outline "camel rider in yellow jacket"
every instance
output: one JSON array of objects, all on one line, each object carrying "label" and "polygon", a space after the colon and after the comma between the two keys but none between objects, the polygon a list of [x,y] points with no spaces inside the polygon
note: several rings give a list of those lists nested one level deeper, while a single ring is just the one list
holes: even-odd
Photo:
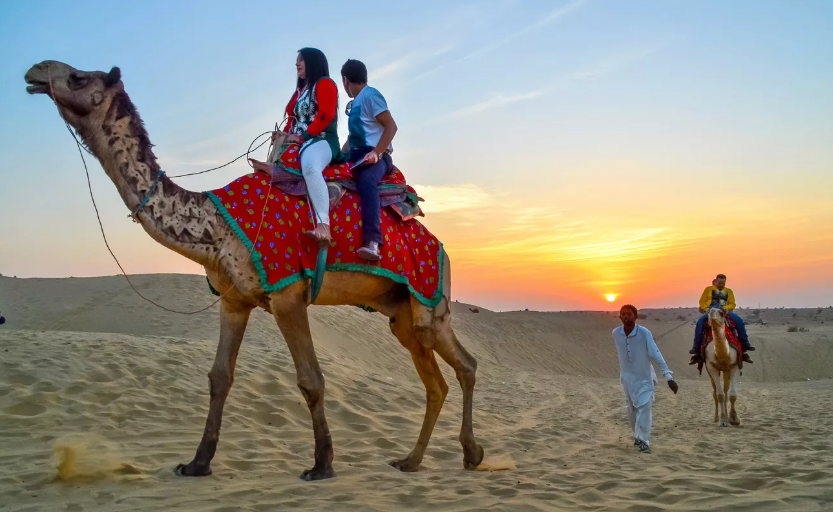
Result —
[{"label": "camel rider in yellow jacket", "polygon": [[711,286],[705,288],[699,302],[699,310],[702,314],[697,322],[695,330],[694,345],[690,352],[692,356],[690,364],[695,364],[701,360],[701,347],[704,337],[705,324],[708,318],[708,309],[713,308],[720,308],[725,310],[728,317],[734,322],[743,351],[743,360],[750,363],[752,362],[746,352],[756,350],[750,344],[743,320],[733,312],[736,306],[735,298],[732,290],[726,287],[726,275],[718,274]]}]

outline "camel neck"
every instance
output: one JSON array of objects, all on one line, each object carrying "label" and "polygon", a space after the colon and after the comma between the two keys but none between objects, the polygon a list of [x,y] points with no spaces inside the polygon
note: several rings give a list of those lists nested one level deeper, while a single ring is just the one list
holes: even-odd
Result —
[{"label": "camel neck", "polygon": [[152,146],[137,112],[125,93],[119,93],[114,98],[101,124],[101,132],[85,139],[116,187],[125,204],[131,213],[139,210],[134,219],[159,243],[201,264],[208,252],[204,246],[214,244],[213,234],[218,218],[216,208],[205,193],[191,192],[180,187],[165,175],[161,170],[152,151]]}]

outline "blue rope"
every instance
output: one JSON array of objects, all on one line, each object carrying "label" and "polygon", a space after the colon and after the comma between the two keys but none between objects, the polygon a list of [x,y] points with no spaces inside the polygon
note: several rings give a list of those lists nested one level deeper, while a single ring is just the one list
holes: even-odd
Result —
[{"label": "blue rope", "polygon": [[156,189],[160,178],[166,173],[160,170],[157,175],[149,191],[140,204],[133,212],[130,216],[134,217],[140,212],[147,203],[152,195]]}]

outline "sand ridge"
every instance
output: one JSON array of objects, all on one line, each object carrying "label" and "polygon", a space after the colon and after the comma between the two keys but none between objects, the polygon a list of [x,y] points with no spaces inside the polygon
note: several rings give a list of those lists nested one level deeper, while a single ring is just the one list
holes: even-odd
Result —
[{"label": "sand ridge", "polygon": [[[451,371],[441,363],[450,391],[422,467],[417,474],[400,474],[386,463],[408,453],[416,440],[424,411],[424,392],[407,353],[390,334],[385,317],[348,307],[311,309],[312,331],[327,383],[326,408],[335,447],[336,480],[309,485],[296,476],[312,462],[312,437],[308,410],[295,384],[293,363],[269,314],[254,313],[242,349],[211,478],[181,479],[172,474],[176,463],[190,461],[202,433],[208,401],[207,373],[213,360],[219,320],[214,312],[184,318],[154,310],[132,295],[121,277],[29,280],[0,278],[0,305],[10,321],[0,329],[0,509],[19,511],[52,510],[314,510],[693,510],[827,510],[833,502],[833,459],[830,455],[833,406],[833,310],[765,311],[768,326],[751,325],[756,363],[744,370],[737,407],[744,427],[719,430],[713,423],[710,384],[685,362],[693,326],[688,325],[658,342],[682,388],[678,396],[658,387],[652,456],[639,455],[631,447],[610,331],[618,322],[610,313],[471,312],[468,305],[454,304],[457,336],[479,361],[475,406],[475,433],[492,462],[516,464],[515,470],[490,473],[464,471],[458,440],[462,395]],[[153,298],[182,307],[198,307],[212,301],[202,276],[135,276],[140,288]],[[694,310],[648,311],[643,324],[658,334],[680,323],[678,315],[695,316]],[[811,332],[787,333],[786,322],[807,327]]]}]

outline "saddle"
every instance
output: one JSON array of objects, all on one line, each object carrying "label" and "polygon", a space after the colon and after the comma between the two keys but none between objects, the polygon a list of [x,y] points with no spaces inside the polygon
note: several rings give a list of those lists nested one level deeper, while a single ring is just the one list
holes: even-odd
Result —
[{"label": "saddle", "polygon": [[[306,196],[307,189],[300,166],[300,145],[293,143],[278,142],[273,148],[266,163],[271,169],[271,183],[285,193],[294,196]],[[408,185],[403,173],[394,165],[390,172],[385,175],[379,183],[380,204],[382,208],[389,207],[403,222],[424,215],[418,203],[424,200],[417,195],[416,191]],[[328,187],[331,213],[347,191],[358,192],[355,168],[348,163],[333,162],[324,169],[323,174]]]},{"label": "saddle", "polygon": [[[738,369],[742,371],[743,365],[743,350],[737,332],[735,324],[731,317],[727,316],[725,323],[725,331],[728,343],[737,353],[738,363]],[[701,346],[700,359],[698,363],[698,371],[701,375],[706,357],[706,348],[713,340],[713,334],[710,323],[705,325],[704,332],[704,340]]]}]

